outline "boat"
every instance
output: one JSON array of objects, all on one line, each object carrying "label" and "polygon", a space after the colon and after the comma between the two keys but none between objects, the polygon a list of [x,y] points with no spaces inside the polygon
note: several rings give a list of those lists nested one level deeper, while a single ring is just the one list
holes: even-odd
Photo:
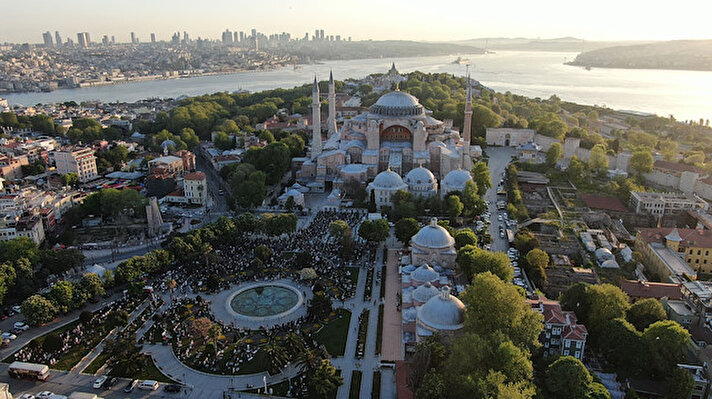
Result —
[{"label": "boat", "polygon": [[458,57],[457,59],[452,62],[452,64],[460,64],[458,65],[469,64],[470,62],[470,60],[468,59],[463,59],[462,57]]},{"label": "boat", "polygon": [[585,68],[585,70],[590,71],[592,69],[591,65],[586,65]]}]

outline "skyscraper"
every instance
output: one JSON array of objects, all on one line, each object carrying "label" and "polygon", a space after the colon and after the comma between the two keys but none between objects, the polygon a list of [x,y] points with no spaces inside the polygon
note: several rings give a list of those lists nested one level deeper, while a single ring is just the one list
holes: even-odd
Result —
[{"label": "skyscraper", "polygon": [[151,33],[150,36],[151,43],[155,43],[156,41],[156,37],[155,33]]},{"label": "skyscraper", "polygon": [[90,36],[88,32],[84,32],[84,36],[87,47],[88,46],[91,44]]},{"label": "skyscraper", "polygon": [[62,39],[59,32],[57,31],[55,31],[55,40],[57,47],[60,47],[62,44]]},{"label": "skyscraper", "polygon": [[318,29],[315,29],[315,32],[313,40],[319,40],[320,36],[319,31]]},{"label": "skyscraper", "polygon": [[48,48],[49,48],[53,47],[53,43],[52,34],[48,31],[42,34],[43,38],[44,46]]},{"label": "skyscraper", "polygon": [[180,44],[180,36],[179,32],[175,32],[172,36],[171,42],[173,45],[177,45]]},{"label": "skyscraper", "polygon": [[229,29],[225,29],[227,30],[222,34],[222,43],[225,44],[232,44],[233,42],[233,36]]},{"label": "skyscraper", "polygon": [[239,34],[240,43],[244,43],[245,39],[245,35],[243,31],[240,31]]},{"label": "skyscraper", "polygon": [[108,46],[110,42],[109,43],[109,39],[108,35],[103,35],[102,42],[102,43],[104,46]]},{"label": "skyscraper", "polygon": [[190,42],[190,37],[186,30],[185,32],[184,30],[183,35],[183,43],[185,44],[189,44]]},{"label": "skyscraper", "polygon": [[77,33],[77,43],[80,48],[87,48],[88,46],[88,42],[86,38],[86,34],[84,32],[81,32]]},{"label": "skyscraper", "polygon": [[322,40],[322,42],[325,38],[324,31],[325,30],[321,29],[319,31],[320,40]]},{"label": "skyscraper", "polygon": [[238,43],[240,41],[239,38],[239,34],[236,30],[233,34],[233,43]]},{"label": "skyscraper", "polygon": [[255,28],[252,28],[251,31],[251,36],[253,37],[257,37],[257,32]]},{"label": "skyscraper", "polygon": [[135,34],[135,32],[131,32],[130,34],[131,38],[131,43],[133,44],[137,44],[138,42],[138,38]]}]

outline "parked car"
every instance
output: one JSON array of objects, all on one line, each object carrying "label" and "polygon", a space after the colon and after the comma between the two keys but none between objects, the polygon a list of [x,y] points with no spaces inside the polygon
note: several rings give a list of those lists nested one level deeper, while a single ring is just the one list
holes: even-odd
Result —
[{"label": "parked car", "polygon": [[112,387],[116,383],[117,379],[116,377],[108,377],[104,383],[103,382],[102,386],[104,389],[108,389]]},{"label": "parked car", "polygon": [[180,385],[174,384],[170,384],[165,386],[164,390],[167,392],[173,393],[177,393],[181,391],[182,387]]},{"label": "parked car", "polygon": [[19,335],[24,332],[24,330],[15,328],[13,328],[9,331],[12,333],[16,335]]},{"label": "parked car", "polygon": [[43,392],[39,392],[36,396],[37,399],[47,399],[51,396],[55,394],[54,393],[49,391],[41,391]]},{"label": "parked car", "polygon": [[17,336],[16,335],[9,332],[3,332],[1,336],[2,340],[13,340],[17,338]]},{"label": "parked car", "polygon": [[19,321],[21,322],[15,322],[14,324],[14,328],[25,331],[26,329],[27,331],[30,327],[23,321]]},{"label": "parked car", "polygon": [[107,378],[106,376],[102,376],[98,378],[97,378],[93,384],[93,388],[95,389],[99,389],[102,388],[103,385]]},{"label": "parked car", "polygon": [[133,391],[138,384],[139,382],[139,380],[135,379],[130,382],[127,385],[124,389],[125,394],[126,393],[129,393]]},{"label": "parked car", "polygon": [[17,399],[36,399],[36,396],[28,393],[22,395]]},{"label": "parked car", "polygon": [[21,313],[21,307],[18,305],[14,305],[16,306],[12,306],[12,310],[17,313]]}]

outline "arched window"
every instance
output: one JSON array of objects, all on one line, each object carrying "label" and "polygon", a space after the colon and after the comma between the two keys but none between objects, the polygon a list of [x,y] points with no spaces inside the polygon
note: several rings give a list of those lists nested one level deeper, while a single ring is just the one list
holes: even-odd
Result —
[{"label": "arched window", "polygon": [[393,125],[386,128],[382,131],[381,136],[381,141],[412,141],[412,135],[409,129],[405,127],[397,125]]}]

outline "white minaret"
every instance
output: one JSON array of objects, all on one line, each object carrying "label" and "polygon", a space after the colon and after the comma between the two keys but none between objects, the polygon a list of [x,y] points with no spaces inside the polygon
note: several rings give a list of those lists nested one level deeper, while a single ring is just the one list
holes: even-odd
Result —
[{"label": "white minaret", "polygon": [[321,154],[322,150],[321,128],[320,105],[319,90],[317,80],[315,75],[312,94],[313,98],[312,107],[312,138],[311,155],[312,159],[316,159],[317,156]]},{"label": "white minaret", "polygon": [[462,135],[464,143],[462,168],[466,170],[470,170],[472,162],[470,153],[471,137],[471,123],[473,111],[472,110],[472,93],[469,72],[467,75],[466,98],[466,104],[464,114],[463,133]]},{"label": "white minaret", "polygon": [[336,106],[335,93],[335,85],[332,71],[330,71],[329,85],[328,100],[328,137],[331,137],[332,135],[337,133],[336,117],[335,104]]}]

